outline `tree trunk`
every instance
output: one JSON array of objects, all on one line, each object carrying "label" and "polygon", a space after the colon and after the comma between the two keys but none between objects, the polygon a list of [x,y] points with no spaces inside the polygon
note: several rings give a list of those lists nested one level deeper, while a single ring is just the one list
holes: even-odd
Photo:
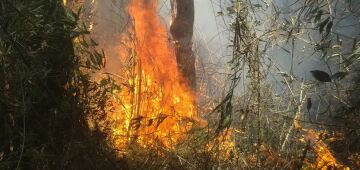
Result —
[{"label": "tree trunk", "polygon": [[192,90],[196,91],[196,84],[195,61],[195,57],[192,50],[192,42],[194,19],[194,0],[171,0],[172,22],[170,27],[170,31],[172,35],[175,45],[176,57],[178,66],[181,72],[185,78],[187,83]]}]

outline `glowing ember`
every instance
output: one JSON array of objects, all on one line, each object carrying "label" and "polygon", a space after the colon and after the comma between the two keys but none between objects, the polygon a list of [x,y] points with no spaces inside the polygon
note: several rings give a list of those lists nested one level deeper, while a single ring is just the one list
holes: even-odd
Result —
[{"label": "glowing ember", "polygon": [[125,87],[116,95],[120,100],[115,112],[109,115],[111,119],[115,121],[115,127],[112,127],[113,131],[113,136],[117,136],[115,139],[115,146],[119,148],[135,143],[145,147],[151,146],[159,144],[170,148],[176,145],[178,141],[182,139],[187,131],[191,128],[193,123],[201,120],[197,117],[194,102],[194,94],[186,85],[182,83],[184,79],[178,70],[174,51],[169,42],[167,32],[164,26],[161,22],[157,13],[157,1],[153,0],[132,0],[129,6],[129,12],[134,20],[134,42],[126,42],[129,47],[133,50],[132,55],[127,57],[133,57],[135,62],[131,70],[126,73],[129,80],[123,83]]}]

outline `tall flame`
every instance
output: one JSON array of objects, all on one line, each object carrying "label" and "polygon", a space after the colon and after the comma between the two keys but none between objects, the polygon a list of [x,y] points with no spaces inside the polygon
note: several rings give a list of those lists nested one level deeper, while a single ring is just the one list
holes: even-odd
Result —
[{"label": "tall flame", "polygon": [[111,116],[117,123],[113,134],[122,136],[114,140],[118,148],[131,143],[137,143],[144,147],[160,144],[169,147],[175,146],[178,141],[183,138],[185,133],[190,129],[193,123],[200,120],[196,114],[196,109],[194,105],[194,94],[184,82],[184,78],[180,73],[177,66],[175,53],[169,42],[167,31],[160,19],[157,13],[157,0],[131,0],[128,10],[134,21],[134,42],[126,42],[129,47],[133,50],[132,55],[135,61],[131,70],[126,73],[129,79],[125,84],[124,88],[117,95],[120,100],[115,112]]}]

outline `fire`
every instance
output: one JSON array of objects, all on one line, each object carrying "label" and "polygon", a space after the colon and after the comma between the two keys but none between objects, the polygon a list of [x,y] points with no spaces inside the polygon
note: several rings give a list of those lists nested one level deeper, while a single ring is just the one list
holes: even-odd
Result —
[{"label": "fire", "polygon": [[125,86],[115,95],[119,100],[115,110],[112,114],[109,114],[110,119],[114,120],[113,134],[116,148],[122,148],[130,144],[136,143],[143,147],[148,147],[156,145],[161,145],[170,148],[174,147],[185,135],[188,130],[194,125],[192,124],[201,120],[197,116],[195,105],[195,98],[194,94],[186,84],[184,78],[180,73],[177,66],[175,53],[169,42],[167,31],[160,19],[157,13],[157,1],[153,0],[132,0],[129,5],[128,10],[134,21],[133,36],[134,34],[134,42],[128,41],[126,43],[132,51],[130,57],[134,60],[132,69],[125,73],[129,80],[121,83]]},{"label": "fire", "polygon": [[223,131],[216,137],[207,144],[207,148],[209,152],[213,153],[211,156],[216,159],[225,160],[234,159],[238,157],[237,152],[236,154],[235,144],[233,141],[233,135],[236,130],[237,129],[231,128],[228,129]]},{"label": "fire", "polygon": [[312,147],[316,155],[316,161],[312,166],[317,169],[323,169],[325,170],[329,168],[330,168],[342,169],[347,170],[351,168],[346,167],[339,163],[333,155],[330,150],[325,143],[321,140],[320,135],[320,134],[311,129],[309,129],[306,137],[313,145],[313,147]]}]

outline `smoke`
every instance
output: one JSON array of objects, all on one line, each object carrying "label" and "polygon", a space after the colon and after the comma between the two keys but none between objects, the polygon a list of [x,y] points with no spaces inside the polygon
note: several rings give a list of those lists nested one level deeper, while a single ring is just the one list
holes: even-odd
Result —
[{"label": "smoke", "polygon": [[126,66],[125,61],[118,56],[123,56],[124,50],[120,50],[123,44],[123,33],[128,30],[131,25],[131,19],[126,11],[128,0],[116,0],[118,1],[110,0],[102,0],[100,1],[96,1],[94,5],[94,14],[93,18],[94,24],[92,32],[92,35],[99,44],[99,48],[104,50],[106,57],[106,66],[103,72],[110,73],[118,76],[114,78],[118,78],[121,74]]},{"label": "smoke", "polygon": [[[229,47],[232,34],[229,30],[228,26],[232,19],[221,13],[225,13],[227,7],[231,5],[230,1],[195,0],[194,50],[197,55],[197,78],[200,85],[201,96],[202,95],[215,99],[221,96],[225,91],[227,74],[229,74],[227,63],[230,59],[231,50]],[[322,70],[331,73],[339,72],[338,61],[329,60],[325,62],[323,54],[314,50],[314,44],[299,39],[308,39],[309,37],[316,42],[320,42],[320,36],[317,30],[310,30],[306,33],[303,33],[294,43],[294,48],[291,44],[291,39],[286,42],[280,42],[275,45],[265,54],[270,60],[265,61],[274,68],[268,75],[265,84],[271,84],[275,92],[281,92],[283,87],[281,82],[283,78],[278,72],[286,73],[295,77],[299,80],[313,80],[310,70]],[[104,71],[121,75],[124,62],[119,57],[124,50],[117,50],[122,43],[121,37],[123,32],[127,30],[131,24],[131,19],[126,12],[127,0],[115,1],[105,0],[100,2],[96,1],[95,8],[95,25],[93,30],[93,34],[100,45],[104,50],[107,57],[106,69]],[[334,21],[332,40],[338,40],[342,42],[342,47],[341,52],[345,54],[349,53],[352,49],[354,42],[360,33],[359,14],[355,12],[351,13],[349,11],[356,11],[359,7],[360,2],[350,1],[337,1],[332,4],[334,18],[340,18]],[[282,12],[279,19],[286,24],[285,20],[289,20],[296,15],[297,9],[304,4],[295,0],[287,1],[275,0],[271,2]],[[170,6],[169,1],[163,0],[159,2],[159,14],[163,17],[163,22],[169,29],[170,13]],[[274,8],[269,8],[265,12],[261,13],[257,16],[260,21],[265,19],[266,17],[274,15]],[[237,94],[245,93],[244,87],[248,82],[244,79],[239,88]],[[259,4],[265,6],[271,4],[270,1],[265,1]],[[320,104],[314,100],[314,105]],[[347,9],[347,11],[341,11],[341,9]],[[308,25],[314,27],[317,25]]]}]

